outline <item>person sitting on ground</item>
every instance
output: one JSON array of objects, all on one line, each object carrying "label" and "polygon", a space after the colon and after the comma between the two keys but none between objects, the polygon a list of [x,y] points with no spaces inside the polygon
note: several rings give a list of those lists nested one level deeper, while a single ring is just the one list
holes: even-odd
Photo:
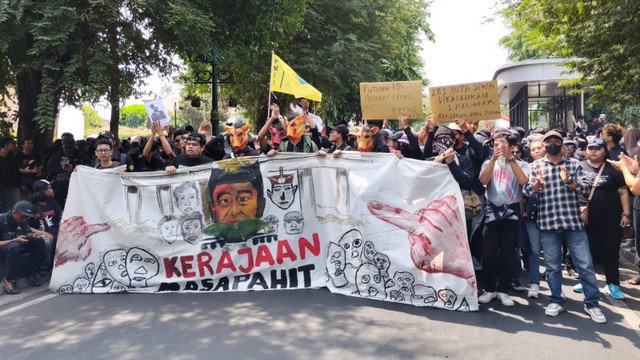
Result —
[{"label": "person sitting on ground", "polygon": [[[37,272],[45,256],[45,245],[43,235],[52,240],[52,235],[31,228],[28,223],[29,219],[34,217],[34,212],[32,204],[27,201],[18,201],[11,210],[0,215],[0,257],[6,265],[5,274],[3,280],[3,284],[8,294],[18,294],[20,290],[17,284],[17,279],[21,274],[17,273],[24,267],[30,285],[36,287],[42,284],[41,276]],[[21,256],[25,254],[30,254],[30,256]]]},{"label": "person sitting on ground", "polygon": [[185,153],[179,155],[164,169],[168,175],[176,174],[179,167],[189,167],[211,163],[214,161],[203,154],[206,139],[204,135],[195,133],[192,133],[188,135],[186,142]]}]

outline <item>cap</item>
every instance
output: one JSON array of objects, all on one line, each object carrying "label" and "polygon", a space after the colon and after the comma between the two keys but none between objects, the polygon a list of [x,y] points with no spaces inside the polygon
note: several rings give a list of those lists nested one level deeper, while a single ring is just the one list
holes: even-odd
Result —
[{"label": "cap", "polygon": [[48,189],[51,185],[49,181],[42,179],[35,182],[34,183],[32,187],[33,194],[34,193],[36,193]]},{"label": "cap", "polygon": [[332,126],[328,126],[328,129],[331,131],[335,131],[339,133],[343,138],[346,138],[349,134],[350,133],[349,129],[346,125],[342,124],[338,124],[340,125]]},{"label": "cap", "polygon": [[453,131],[458,131],[462,132],[462,129],[455,123],[450,123],[448,126],[449,129]]},{"label": "cap", "polygon": [[573,145],[577,147],[578,146],[578,142],[575,140],[571,139],[567,137],[563,139],[563,143],[569,145]]},{"label": "cap", "polygon": [[606,142],[601,138],[594,138],[590,140],[589,141],[587,147],[597,147],[602,148],[606,146]]},{"label": "cap", "polygon": [[115,136],[109,131],[103,131],[99,133],[98,138],[106,138],[110,140],[114,140],[115,138]]},{"label": "cap", "polygon": [[545,141],[549,138],[554,137],[556,137],[561,140],[563,139],[563,136],[557,131],[553,130],[546,132],[543,138],[543,141]]},{"label": "cap", "polygon": [[386,139],[390,138],[393,134],[391,130],[387,129],[384,129],[380,130],[380,132],[382,135],[384,139]]},{"label": "cap", "polygon": [[603,113],[599,115],[599,118],[606,118],[606,114]]},{"label": "cap", "polygon": [[407,134],[402,134],[402,136],[397,140],[399,143],[403,143],[408,145],[409,143],[409,141],[406,135]]},{"label": "cap", "polygon": [[23,201],[19,201],[14,205],[13,210],[16,211],[20,212],[21,214],[30,218],[34,218],[34,211],[33,206],[30,201],[21,200]]},{"label": "cap", "polygon": [[76,143],[73,139],[69,138],[65,138],[62,142],[62,146],[65,148],[75,148],[76,144]]},{"label": "cap", "polygon": [[434,139],[436,139],[440,136],[443,135],[447,135],[451,137],[452,138],[454,138],[454,134],[453,133],[448,127],[444,126],[440,126],[436,131],[434,135]]}]

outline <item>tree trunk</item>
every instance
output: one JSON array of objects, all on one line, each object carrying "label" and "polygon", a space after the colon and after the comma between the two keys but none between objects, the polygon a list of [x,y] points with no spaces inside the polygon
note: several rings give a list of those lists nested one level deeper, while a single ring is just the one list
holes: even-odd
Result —
[{"label": "tree trunk", "polygon": [[121,73],[119,67],[118,44],[116,24],[111,24],[108,28],[109,49],[112,62],[110,72],[110,80],[109,101],[111,105],[110,132],[112,132],[117,140],[119,140],[120,101],[120,83]]},{"label": "tree trunk", "polygon": [[[37,123],[34,119],[36,114],[35,110],[37,106],[38,98],[42,90],[42,78],[40,72],[36,71],[22,71],[17,74],[17,83],[16,90],[18,102],[18,140],[21,141],[26,138],[32,138],[34,143],[34,152],[42,154],[53,145],[53,132],[54,126],[41,131]],[[55,108],[57,114],[58,105],[56,104]]]}]

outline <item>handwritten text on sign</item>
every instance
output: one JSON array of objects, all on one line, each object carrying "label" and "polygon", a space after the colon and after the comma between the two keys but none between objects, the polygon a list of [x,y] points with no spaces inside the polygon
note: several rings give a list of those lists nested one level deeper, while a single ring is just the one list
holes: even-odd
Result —
[{"label": "handwritten text on sign", "polygon": [[469,121],[491,120],[500,118],[500,108],[497,81],[491,81],[429,88],[430,98],[434,119],[437,122],[452,122],[459,118]]},{"label": "handwritten text on sign", "polygon": [[404,114],[411,118],[422,118],[422,81],[405,81],[403,82],[390,82],[360,83],[360,90],[361,104],[363,119],[394,119]]}]

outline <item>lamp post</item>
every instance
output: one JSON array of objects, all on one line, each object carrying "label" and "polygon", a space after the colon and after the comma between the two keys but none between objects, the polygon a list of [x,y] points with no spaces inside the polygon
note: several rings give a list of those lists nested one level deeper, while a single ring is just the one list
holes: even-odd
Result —
[{"label": "lamp post", "polygon": [[211,120],[212,126],[212,135],[214,136],[218,135],[219,122],[218,107],[218,98],[217,85],[225,83],[234,83],[233,73],[227,70],[218,70],[218,59],[214,51],[207,56],[199,55],[191,58],[192,62],[206,63],[211,65],[211,71],[205,70],[196,72],[195,75],[196,79],[195,84],[211,84],[212,92]]}]

